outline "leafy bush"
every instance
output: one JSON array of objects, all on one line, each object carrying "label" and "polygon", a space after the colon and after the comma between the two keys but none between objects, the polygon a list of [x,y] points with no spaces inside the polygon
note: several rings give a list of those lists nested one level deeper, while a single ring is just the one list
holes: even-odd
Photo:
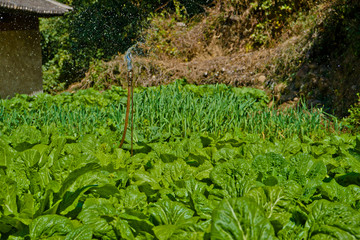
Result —
[{"label": "leafy bush", "polygon": [[42,49],[43,53],[44,84],[44,91],[49,92],[60,90],[83,77],[91,62],[98,59],[108,59],[119,52],[123,52],[138,39],[145,26],[148,17],[154,10],[169,9],[176,12],[181,8],[188,14],[194,14],[204,10],[201,4],[208,4],[208,0],[186,1],[176,1],[154,0],[138,1],[134,0],[130,1],[120,0],[93,1],[77,0],[62,0],[61,2],[74,6],[74,10],[63,17],[46,19],[41,20]]},{"label": "leafy bush", "polygon": [[[360,18],[359,14],[360,8],[360,2],[349,0],[339,0],[335,1],[331,1],[328,5],[324,20],[319,22],[309,35],[313,40],[312,46],[307,53],[309,65],[314,63],[319,67],[314,71],[318,76],[314,79],[311,72],[307,80],[309,87],[307,91],[312,99],[320,99],[329,110],[339,116],[344,117],[349,114],[348,110],[357,100],[356,92],[358,94],[360,86],[359,81],[360,70],[358,67],[360,60],[360,30],[358,26],[360,25]],[[317,82],[317,84],[311,85],[311,82]]]},{"label": "leafy bush", "polygon": [[256,1],[249,3],[252,8],[253,14],[258,16],[258,22],[255,27],[254,31],[251,36],[251,40],[254,42],[255,46],[261,46],[269,43],[272,39],[276,38],[289,23],[290,21],[294,19],[294,15],[298,15],[300,11],[305,11],[311,8],[312,4],[316,1],[294,1],[284,0],[276,1],[274,5],[273,0],[264,0],[260,1]]},{"label": "leafy bush", "polygon": [[349,51],[356,56],[359,57],[360,53],[360,31],[358,27],[360,23],[360,17],[358,13],[360,10],[360,2],[351,0],[338,0],[333,2],[332,6],[326,19],[319,27],[319,35],[312,51],[313,58],[323,61],[328,61],[330,57],[336,56],[340,58],[348,51]]},{"label": "leafy bush", "polygon": [[216,1],[217,7],[210,11],[209,20],[210,25],[205,31],[206,38],[210,40],[215,35],[219,40],[225,50],[235,51],[240,48],[244,47],[248,50],[268,45],[279,37],[288,26],[291,21],[295,19],[304,12],[308,11],[317,2],[313,0],[309,1],[301,0],[297,1],[287,0],[274,1],[270,0],[250,0],[246,1],[238,0],[232,0],[220,1]]},{"label": "leafy bush", "polygon": [[[73,4],[74,11],[61,18],[42,19],[41,24],[41,33],[43,37],[42,44],[43,51],[44,79],[45,85],[44,90],[50,92],[54,89],[61,88],[79,80],[85,73],[90,63],[93,59],[108,58],[119,52],[124,51],[136,38],[141,27],[142,17],[147,10],[143,7],[138,7],[128,1],[120,1],[110,0],[108,1],[84,1],[64,2]],[[60,82],[63,86],[58,86]]]},{"label": "leafy bush", "polygon": [[359,99],[358,98],[358,102],[351,106],[349,110],[349,115],[346,119],[345,117],[345,122],[349,124],[354,129],[352,130],[359,131],[360,129],[360,94],[358,93],[357,95]]}]

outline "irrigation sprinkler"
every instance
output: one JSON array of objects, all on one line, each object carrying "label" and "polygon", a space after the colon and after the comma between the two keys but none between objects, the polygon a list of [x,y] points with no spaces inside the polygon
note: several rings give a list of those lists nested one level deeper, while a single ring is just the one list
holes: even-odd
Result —
[{"label": "irrigation sprinkler", "polygon": [[137,44],[136,44],[132,46],[126,51],[124,59],[127,65],[127,71],[128,90],[127,103],[125,121],[124,129],[123,134],[119,148],[122,148],[123,144],[124,143],[127,130],[129,117],[130,105],[131,103],[131,120],[130,118],[131,124],[131,157],[133,154],[133,112],[134,114],[133,107],[133,81],[132,60],[132,56],[131,51],[135,48]]}]

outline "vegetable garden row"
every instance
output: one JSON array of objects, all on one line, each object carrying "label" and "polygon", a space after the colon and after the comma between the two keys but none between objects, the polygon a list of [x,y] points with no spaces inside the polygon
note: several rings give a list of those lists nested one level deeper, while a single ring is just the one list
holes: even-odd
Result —
[{"label": "vegetable garden row", "polygon": [[80,91],[75,94],[63,94],[52,96],[44,94],[33,97],[21,95],[10,100],[0,100],[0,235],[3,239],[220,239],[360,239],[360,137],[340,133],[341,125],[320,110],[308,110],[303,106],[283,111],[266,107],[268,100],[264,93],[254,89],[226,87],[222,85],[212,86],[193,86],[178,82],[173,85],[135,90],[135,135],[134,156],[129,156],[129,136],[123,149],[118,149],[125,113],[125,91],[119,88],[100,93],[93,90]]}]

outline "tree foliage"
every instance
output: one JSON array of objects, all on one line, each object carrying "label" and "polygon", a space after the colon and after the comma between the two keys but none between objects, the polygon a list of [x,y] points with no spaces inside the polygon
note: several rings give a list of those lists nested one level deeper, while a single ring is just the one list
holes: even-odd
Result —
[{"label": "tree foliage", "polygon": [[210,3],[210,0],[180,0],[103,0],[99,1],[95,0],[63,0],[60,1],[73,7],[73,11],[62,17],[47,19],[42,19],[41,26],[43,57],[44,72],[45,84],[44,89],[47,91],[58,90],[76,81],[83,76],[89,65],[93,59],[107,59],[119,52],[123,52],[137,40],[145,24],[147,19],[152,12],[159,11],[166,9],[171,11],[179,4],[185,7],[187,14],[192,15],[204,11],[205,5]]}]

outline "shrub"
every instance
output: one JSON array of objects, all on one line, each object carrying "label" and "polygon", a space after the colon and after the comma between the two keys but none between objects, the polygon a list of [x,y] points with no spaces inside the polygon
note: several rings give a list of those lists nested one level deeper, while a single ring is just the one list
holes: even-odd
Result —
[{"label": "shrub", "polygon": [[345,119],[346,123],[348,123],[351,127],[351,129],[355,131],[359,131],[360,129],[360,93],[357,94],[358,98],[358,102],[352,105],[349,110],[348,109],[350,115]]}]

